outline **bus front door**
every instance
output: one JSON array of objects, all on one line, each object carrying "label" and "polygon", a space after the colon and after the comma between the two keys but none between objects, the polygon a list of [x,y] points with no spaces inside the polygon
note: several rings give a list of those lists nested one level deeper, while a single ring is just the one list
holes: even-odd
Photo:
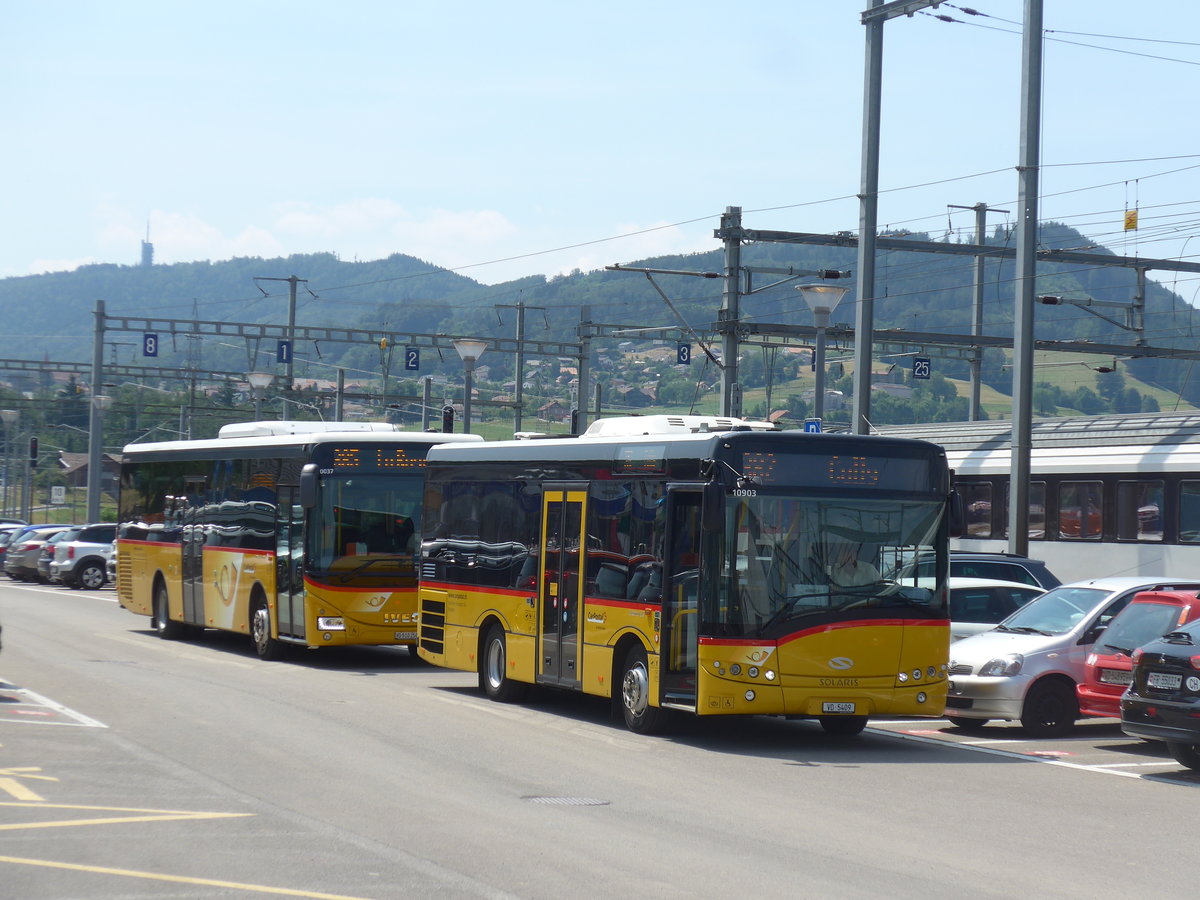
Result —
[{"label": "bus front door", "polygon": [[661,669],[661,702],[694,709],[696,702],[699,596],[700,582],[701,492],[689,486],[685,488],[668,487],[668,511],[663,557],[661,634],[663,653]]},{"label": "bus front door", "polygon": [[579,617],[583,600],[583,562],[586,485],[546,486],[543,492],[543,508],[538,599],[540,629],[537,682],[577,688],[581,685],[579,669]]},{"label": "bus front door", "polygon": [[280,637],[305,638],[304,591],[303,577],[304,527],[303,508],[296,501],[297,487],[279,486],[278,491],[278,503],[276,511],[276,589],[278,630]]},{"label": "bus front door", "polygon": [[197,506],[193,504],[184,511],[181,523],[181,578],[183,613],[183,620],[188,623],[202,626],[206,623],[205,610],[204,548],[206,544],[208,527],[203,521]]}]

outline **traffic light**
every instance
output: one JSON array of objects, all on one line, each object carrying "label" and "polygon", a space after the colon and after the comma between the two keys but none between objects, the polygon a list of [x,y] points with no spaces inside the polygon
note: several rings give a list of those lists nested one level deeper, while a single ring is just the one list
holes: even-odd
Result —
[{"label": "traffic light", "polygon": [[36,468],[38,460],[38,438],[35,436],[30,438],[29,452],[30,454],[30,464],[31,468]]},{"label": "traffic light", "polygon": [[576,436],[579,434],[580,418],[580,410],[577,408],[572,408],[570,415],[570,434]]},{"label": "traffic light", "polygon": [[454,407],[448,404],[443,406],[442,411],[442,431],[445,433],[452,433],[454,429]]}]

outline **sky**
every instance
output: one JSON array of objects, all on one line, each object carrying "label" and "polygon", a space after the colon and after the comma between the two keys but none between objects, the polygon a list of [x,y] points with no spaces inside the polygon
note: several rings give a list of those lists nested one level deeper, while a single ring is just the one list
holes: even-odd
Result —
[{"label": "sky", "polygon": [[[452,0],[444,3],[162,0],[0,0],[0,170],[5,171],[0,278],[65,270],[92,263],[136,264],[147,233],[160,263],[331,251],[349,262],[405,253],[488,284],[721,247],[712,234],[725,207],[741,206],[745,228],[824,232],[858,230],[865,44],[861,15],[870,0],[763,0],[739,6],[702,0],[563,2]],[[1193,110],[1200,79],[1200,4],[1192,0],[1044,0],[1041,219],[1065,222],[1122,255],[1200,260],[1200,156],[1200,119]],[[884,29],[879,227],[972,237],[975,213],[952,206],[989,205],[989,225],[1014,221],[1020,139],[1022,0],[975,0],[951,5],[888,21]],[[1189,301],[1200,288],[1195,276],[1163,275]],[[1139,209],[1139,230],[1123,232],[1124,212]]]}]

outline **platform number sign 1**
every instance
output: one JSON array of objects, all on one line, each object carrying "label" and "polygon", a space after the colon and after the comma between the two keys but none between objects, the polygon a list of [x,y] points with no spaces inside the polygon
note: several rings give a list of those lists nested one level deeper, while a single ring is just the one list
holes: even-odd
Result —
[{"label": "platform number sign 1", "polygon": [[158,357],[159,341],[157,333],[143,333],[142,351],[143,357]]},{"label": "platform number sign 1", "polygon": [[929,379],[931,376],[931,358],[913,357],[912,377],[915,379]]},{"label": "platform number sign 1", "polygon": [[419,371],[420,367],[420,352],[419,348],[413,347],[406,347],[404,354],[404,369],[410,371]]},{"label": "platform number sign 1", "polygon": [[677,346],[677,365],[690,365],[692,357],[692,349],[690,344],[680,342]]},{"label": "platform number sign 1", "polygon": [[277,343],[277,362],[286,364],[290,362],[292,357],[292,343],[288,340],[279,340]]}]

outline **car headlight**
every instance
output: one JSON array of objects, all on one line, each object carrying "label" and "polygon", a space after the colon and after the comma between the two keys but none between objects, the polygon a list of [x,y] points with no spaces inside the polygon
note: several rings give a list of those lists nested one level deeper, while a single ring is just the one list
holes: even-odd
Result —
[{"label": "car headlight", "polygon": [[1015,653],[991,659],[981,667],[978,673],[980,676],[1003,677],[1013,676],[1019,673],[1023,664],[1024,658],[1022,654]]}]

